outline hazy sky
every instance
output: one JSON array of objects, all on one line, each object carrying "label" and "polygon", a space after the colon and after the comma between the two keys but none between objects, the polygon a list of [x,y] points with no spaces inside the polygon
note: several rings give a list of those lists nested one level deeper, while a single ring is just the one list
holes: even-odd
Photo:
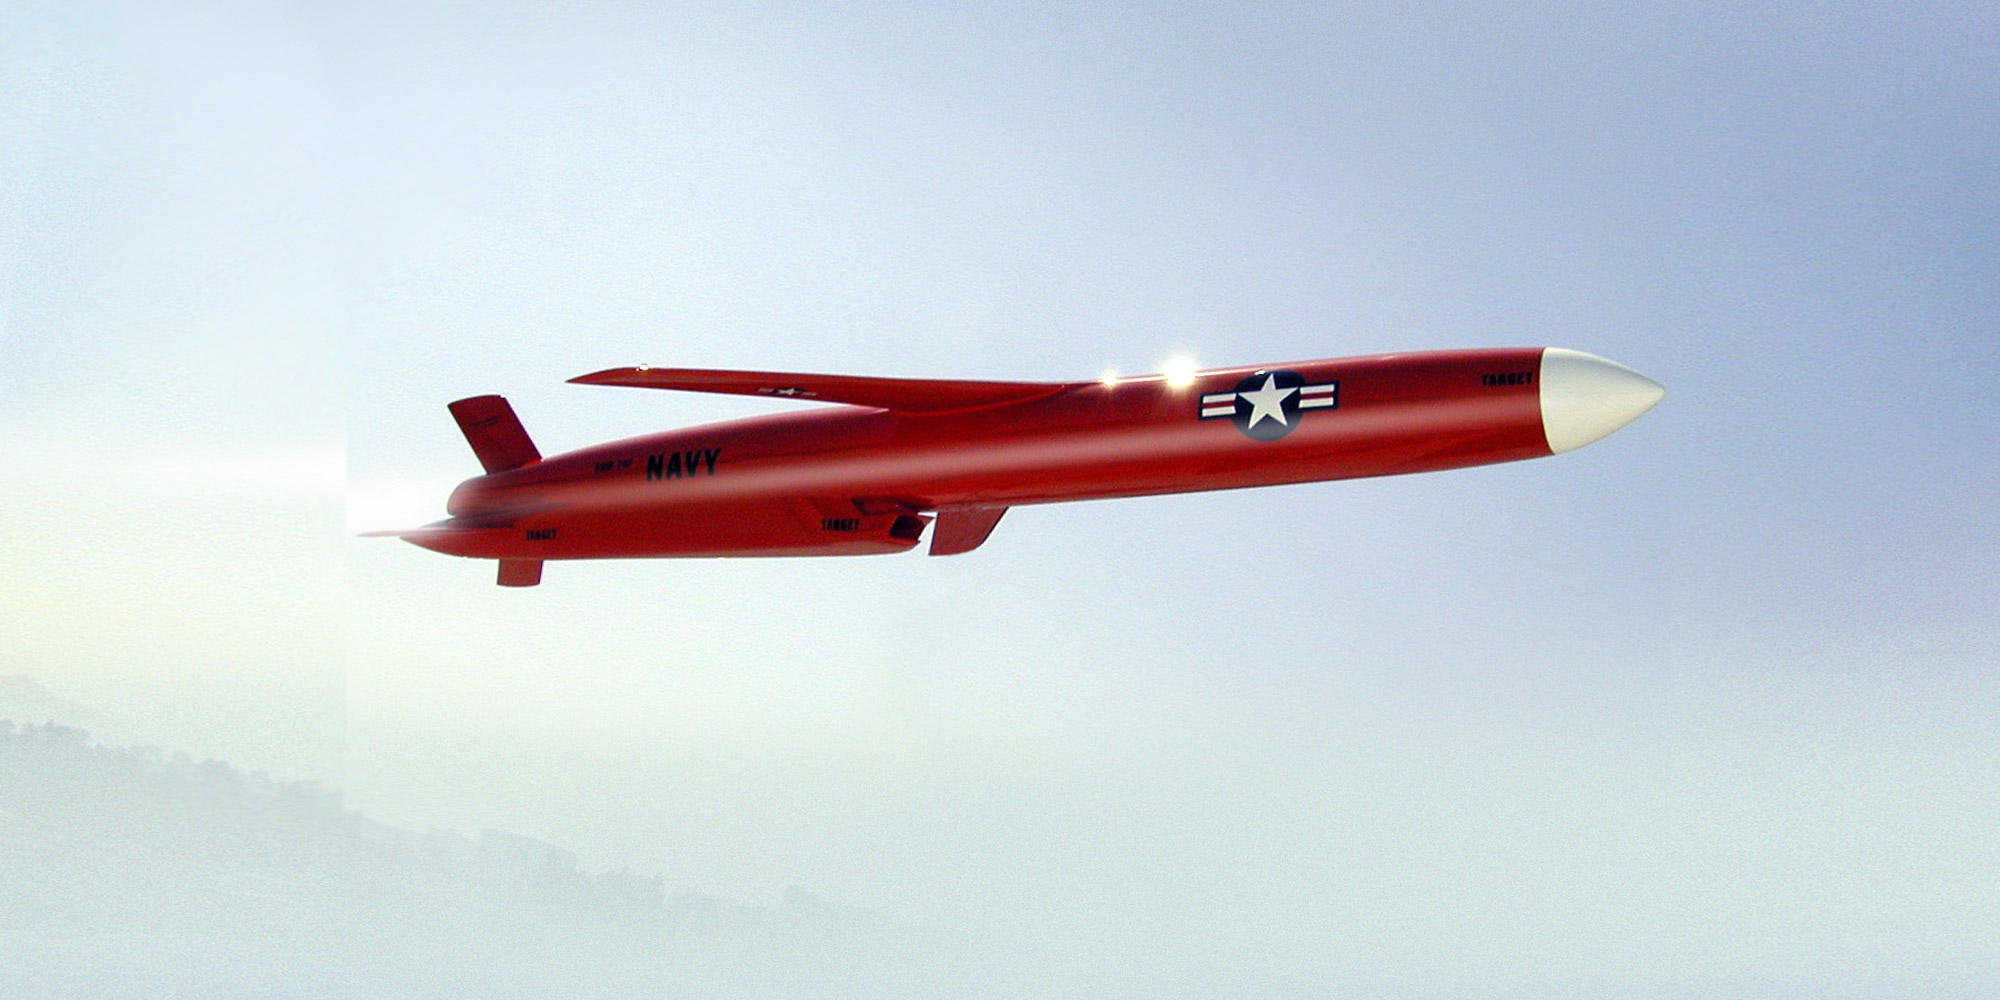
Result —
[{"label": "hazy sky", "polygon": [[[987,931],[1005,975],[1038,991],[1515,994],[1991,994],[2000,978],[2000,193],[2000,16],[1990,4],[1540,5],[897,5],[29,3],[0,8],[0,673],[24,673],[153,739],[345,788],[350,805],[399,826],[510,829],[707,891],[766,900],[785,887]],[[570,375],[633,363],[1014,380],[1151,372],[1178,354],[1217,367],[1432,347],[1543,344],[1626,362],[1670,388],[1660,408],[1604,442],[1549,460],[1420,477],[1014,510],[984,548],[963,557],[551,564],[539,589],[496,589],[490,567],[352,533],[429,521],[475,464],[442,404],[483,391],[507,394],[544,451],[780,407],[756,401],[564,385]]]}]

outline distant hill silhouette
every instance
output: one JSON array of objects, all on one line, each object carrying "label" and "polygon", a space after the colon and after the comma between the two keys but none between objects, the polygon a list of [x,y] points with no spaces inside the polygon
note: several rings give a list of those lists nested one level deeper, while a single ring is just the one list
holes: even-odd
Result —
[{"label": "distant hill silhouette", "polygon": [[0,675],[0,718],[26,722],[55,722],[100,733],[108,731],[108,720],[100,713],[76,702],[56,696],[28,675]]},{"label": "distant hill silhouette", "polygon": [[11,997],[240,996],[548,997],[897,995],[896,980],[930,965],[940,936],[900,926],[880,912],[828,904],[795,887],[779,907],[762,909],[667,886],[660,874],[581,870],[572,852],[511,833],[415,833],[385,826],[344,808],[339,795],[310,783],[284,782],[153,748],[95,746],[84,730],[52,723],[0,721],[0,995]]}]

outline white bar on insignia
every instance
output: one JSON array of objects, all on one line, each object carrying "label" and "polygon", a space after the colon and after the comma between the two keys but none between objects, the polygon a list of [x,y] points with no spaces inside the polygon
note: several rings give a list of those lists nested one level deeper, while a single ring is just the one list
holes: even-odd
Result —
[{"label": "white bar on insignia", "polygon": [[1337,385],[1333,384],[1323,384],[1319,385],[1307,385],[1300,388],[1301,395],[1330,394],[1337,390]]},{"label": "white bar on insignia", "polygon": [[1333,399],[1330,397],[1323,398],[1303,399],[1298,404],[1301,409],[1308,408],[1329,408],[1333,406]]},{"label": "white bar on insignia", "polygon": [[1210,394],[1202,396],[1202,405],[1207,406],[1228,403],[1233,404],[1237,393],[1231,392],[1218,394]]},{"label": "white bar on insignia", "polygon": [[1227,406],[1219,407],[1206,407],[1202,409],[1201,416],[1207,418],[1227,416],[1232,416],[1235,412],[1235,407],[1233,403]]}]

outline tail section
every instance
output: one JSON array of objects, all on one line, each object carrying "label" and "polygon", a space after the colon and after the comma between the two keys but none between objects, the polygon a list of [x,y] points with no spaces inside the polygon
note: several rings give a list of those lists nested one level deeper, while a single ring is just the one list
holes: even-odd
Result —
[{"label": "tail section", "polygon": [[485,395],[451,402],[448,407],[487,474],[503,472],[540,461],[540,454],[505,398],[497,395]]}]

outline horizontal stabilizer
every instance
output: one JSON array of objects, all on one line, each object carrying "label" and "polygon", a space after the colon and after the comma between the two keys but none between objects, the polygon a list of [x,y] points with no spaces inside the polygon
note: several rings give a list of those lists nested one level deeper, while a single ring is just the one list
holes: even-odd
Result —
[{"label": "horizontal stabilizer", "polygon": [[980,508],[948,508],[939,510],[933,532],[929,554],[935,556],[952,555],[971,551],[983,544],[1006,511],[1007,507],[984,507]]},{"label": "horizontal stabilizer", "polygon": [[656,368],[641,366],[606,370],[570,379],[571,383],[622,386],[799,399],[887,409],[910,414],[931,414],[981,408],[1049,397],[1084,383],[1007,382],[907,379],[816,374]]},{"label": "horizontal stabilizer", "polygon": [[458,400],[447,405],[486,472],[490,474],[514,469],[540,461],[541,456],[505,398],[495,394]]}]

